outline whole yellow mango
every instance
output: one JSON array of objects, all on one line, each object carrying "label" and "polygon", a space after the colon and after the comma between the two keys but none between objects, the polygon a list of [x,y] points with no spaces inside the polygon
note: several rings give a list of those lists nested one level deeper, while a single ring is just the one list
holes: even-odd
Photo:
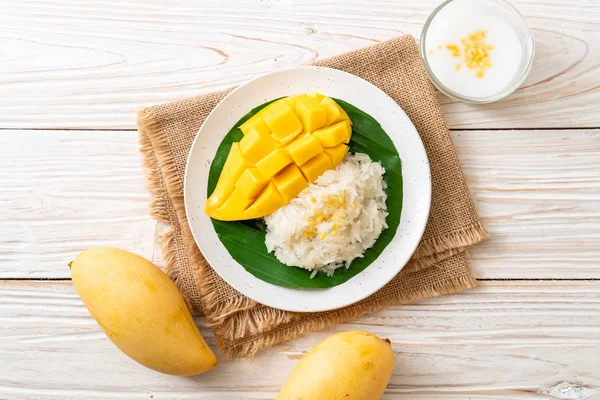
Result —
[{"label": "whole yellow mango", "polygon": [[278,395],[276,400],[376,400],[380,399],[384,392],[392,373],[394,365],[394,353],[389,342],[367,332],[361,331],[347,331],[329,337],[319,343],[303,356],[292,372],[286,384]]},{"label": "whole yellow mango", "polygon": [[80,253],[70,265],[73,284],[83,302],[99,325],[114,344],[132,359],[147,367],[166,374],[185,376],[200,374],[216,366],[217,359],[197,329],[183,297],[169,277],[151,262],[140,256],[130,252],[114,248],[95,248]]}]

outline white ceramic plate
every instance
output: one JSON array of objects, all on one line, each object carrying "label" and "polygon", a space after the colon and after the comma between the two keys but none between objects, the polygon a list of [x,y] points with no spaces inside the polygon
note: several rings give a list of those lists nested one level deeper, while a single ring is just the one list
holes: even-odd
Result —
[{"label": "white ceramic plate", "polygon": [[[415,250],[423,234],[429,214],[431,195],[431,178],[427,156],[419,135],[410,120],[399,106],[381,90],[368,82],[353,75],[332,69],[319,67],[297,67],[273,72],[254,79],[239,87],[222,100],[206,119],[194,141],[189,155],[184,182],[185,204],[189,223],[196,242],[204,256],[217,273],[236,290],[262,304],[280,309],[301,312],[325,311],[346,306],[361,300],[372,294],[389,282],[406,264]],[[221,141],[234,124],[253,108],[276,98],[307,92],[317,92],[347,101],[375,118],[393,141],[402,162],[403,186],[403,206],[400,224],[395,236],[379,257],[363,271],[343,284],[327,289],[292,289],[270,284],[253,276],[232,258],[217,236],[210,219],[204,212],[204,206],[207,199],[207,179],[211,163]]]}]

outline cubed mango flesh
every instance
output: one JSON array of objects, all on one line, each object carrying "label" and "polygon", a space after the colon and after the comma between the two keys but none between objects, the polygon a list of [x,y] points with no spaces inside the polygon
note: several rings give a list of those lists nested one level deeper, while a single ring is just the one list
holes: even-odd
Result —
[{"label": "cubed mango flesh", "polygon": [[348,146],[343,143],[349,143],[352,131],[351,121],[346,113],[334,100],[319,93],[310,93],[292,96],[275,101],[242,124],[239,128],[245,135],[240,142],[233,143],[215,189],[205,204],[205,211],[210,217],[221,220],[243,220],[263,217],[279,209],[296,197],[305,188],[327,170],[334,168],[342,161],[348,151]]},{"label": "cubed mango flesh", "polygon": [[344,144],[340,144],[334,147],[324,149],[325,153],[330,157],[332,164],[332,165],[337,166],[343,159],[347,153],[348,151],[348,146]]},{"label": "cubed mango flesh", "polygon": [[278,144],[271,136],[260,135],[255,128],[251,128],[240,142],[241,150],[244,157],[248,160],[255,163],[259,161],[274,150]]},{"label": "cubed mango flesh", "polygon": [[217,211],[220,220],[230,221],[243,219],[244,215],[244,211],[251,205],[254,199],[253,198],[249,198],[245,192],[239,188],[236,187],[232,193],[222,206],[217,209]]},{"label": "cubed mango flesh", "polygon": [[300,166],[300,169],[305,178],[310,182],[315,182],[318,177],[323,174],[326,170],[332,169],[333,165],[329,156],[324,152],[319,154]]},{"label": "cubed mango flesh", "polygon": [[251,206],[244,211],[244,219],[252,219],[259,218],[272,213],[287,204],[277,189],[274,183],[271,181],[261,193]]},{"label": "cubed mango flesh", "polygon": [[307,134],[298,138],[284,148],[290,155],[296,165],[301,165],[310,159],[318,154],[323,152],[323,149],[318,140],[314,135]]},{"label": "cubed mango flesh", "polygon": [[256,164],[257,168],[261,174],[264,178],[269,179],[275,175],[285,167],[293,162],[293,161],[288,152],[282,149],[277,149],[269,154]]},{"label": "cubed mango flesh", "polygon": [[271,132],[268,126],[262,117],[261,113],[257,113],[241,125],[240,125],[239,129],[246,135],[251,129],[257,130],[255,131],[261,135],[270,135]]},{"label": "cubed mango flesh", "polygon": [[314,98],[320,102],[321,100],[325,98],[325,96],[319,93],[313,92],[315,93],[307,93],[306,95]]},{"label": "cubed mango flesh", "polygon": [[296,112],[304,128],[304,132],[310,133],[326,125],[327,119],[327,115],[326,108],[320,104],[320,103],[315,97],[307,95],[302,95],[297,97],[296,102]]},{"label": "cubed mango flesh", "polygon": [[267,184],[269,180],[264,178],[259,171],[258,168],[248,168],[242,173],[240,177],[235,184],[235,187],[245,193],[246,193],[246,197],[255,199],[258,195]]},{"label": "cubed mango flesh", "polygon": [[304,189],[309,185],[297,166],[295,164],[291,164],[276,175],[272,180],[286,203],[290,201],[294,198]]},{"label": "cubed mango flesh", "polygon": [[348,121],[343,121],[327,127],[317,130],[313,134],[320,142],[323,147],[332,147],[336,146],[341,143],[347,143],[351,137],[352,127]]},{"label": "cubed mango flesh", "polygon": [[321,101],[320,104],[325,107],[327,115],[327,119],[326,124],[331,125],[341,121],[346,120],[351,121],[345,111],[332,99],[328,97],[324,97]]},{"label": "cubed mango flesh", "polygon": [[254,166],[254,164],[245,159],[242,154],[240,143],[233,143],[214,191],[207,202],[206,208],[215,209],[219,208],[227,199],[232,193],[235,187],[235,183],[246,169]]},{"label": "cubed mango flesh", "polygon": [[273,137],[278,141],[282,143],[286,143],[294,139],[299,134],[302,132],[303,128],[302,124],[291,106],[284,101],[276,101],[270,105],[261,112],[262,117],[269,128]]},{"label": "cubed mango flesh", "polygon": [[285,98],[284,101],[291,106],[291,107],[295,112],[296,106],[296,101],[299,96],[302,96],[300,95],[296,95],[294,96],[290,96]]}]

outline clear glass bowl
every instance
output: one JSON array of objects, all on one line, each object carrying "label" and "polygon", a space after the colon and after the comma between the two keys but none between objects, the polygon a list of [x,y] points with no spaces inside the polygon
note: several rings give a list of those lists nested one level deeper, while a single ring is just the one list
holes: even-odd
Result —
[{"label": "clear glass bowl", "polygon": [[[535,47],[533,35],[525,19],[514,6],[503,0],[446,0],[432,12],[425,23],[421,34],[420,43],[420,52],[425,68],[430,79],[439,90],[448,96],[461,101],[480,104],[493,102],[501,99],[507,96],[517,89],[525,80],[531,68],[533,63]],[[492,95],[484,97],[474,97],[461,94],[446,87],[434,74],[428,60],[428,54],[426,50],[427,37],[428,29],[440,11],[452,3],[467,2],[473,3],[475,1],[479,7],[488,7],[491,11],[506,20],[514,29],[520,41],[522,53],[521,61],[516,74],[512,80],[500,91]]]}]

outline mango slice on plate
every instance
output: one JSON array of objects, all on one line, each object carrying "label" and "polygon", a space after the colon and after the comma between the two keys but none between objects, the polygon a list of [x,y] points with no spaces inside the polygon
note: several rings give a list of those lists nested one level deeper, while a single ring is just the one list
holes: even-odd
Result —
[{"label": "mango slice on plate", "polygon": [[233,143],[222,171],[216,188],[208,200],[205,209],[218,209],[224,203],[234,190],[235,184],[245,170],[253,166],[254,165],[243,157],[240,143]]},{"label": "mango slice on plate", "polygon": [[333,124],[339,122],[346,120],[350,121],[350,119],[344,110],[331,98],[326,97],[321,100],[320,104],[326,108],[327,118],[326,125],[328,126]]},{"label": "mango slice on plate", "polygon": [[274,150],[279,143],[270,136],[260,135],[255,128],[252,128],[244,138],[239,142],[243,157],[249,161],[254,162],[258,162]]},{"label": "mango slice on plate", "polygon": [[324,149],[325,153],[330,157],[332,164],[333,165],[337,166],[343,159],[347,153],[348,151],[348,146],[347,146],[343,144],[338,145],[334,147]]},{"label": "mango slice on plate", "polygon": [[250,168],[245,170],[235,184],[236,188],[240,190],[245,193],[247,197],[251,198],[255,198],[269,182],[268,180],[264,178],[257,168]]},{"label": "mango slice on plate", "polygon": [[294,198],[304,189],[308,186],[308,183],[296,165],[292,164],[287,167],[273,178],[276,187],[286,203],[290,201]]},{"label": "mango slice on plate", "polygon": [[291,96],[274,102],[250,118],[238,128],[245,134],[241,141],[233,144],[216,187],[206,203],[205,211],[211,218],[228,221],[260,218],[272,213],[285,205],[327,170],[334,168],[342,161],[348,151],[347,143],[351,140],[352,122],[344,111],[334,100],[319,93],[310,93]]},{"label": "mango slice on plate", "polygon": [[317,137],[323,147],[332,147],[336,146],[341,143],[347,143],[350,139],[352,131],[352,128],[349,121],[343,121],[325,128],[320,129],[314,132],[313,136]]},{"label": "mango slice on plate", "polygon": [[286,203],[273,182],[269,182],[267,186],[256,199],[252,205],[244,211],[246,215],[267,215],[272,213],[283,207]]},{"label": "mango slice on plate", "polygon": [[270,153],[262,159],[256,164],[258,170],[265,178],[269,179],[275,175],[285,167],[291,163],[292,163],[292,159],[287,151],[280,148]]},{"label": "mango slice on plate", "polygon": [[261,115],[271,132],[272,137],[282,143],[286,143],[294,139],[299,134],[303,131],[303,126],[298,117],[290,105],[285,102],[277,101],[267,107],[262,111]]},{"label": "mango slice on plate", "polygon": [[304,128],[304,132],[310,133],[324,126],[327,121],[327,110],[315,97],[308,95],[301,95],[296,98],[296,112]]},{"label": "mango slice on plate", "polygon": [[240,128],[244,134],[248,134],[249,132],[253,131],[257,133],[262,136],[270,136],[271,132],[269,128],[264,119],[260,118],[252,118],[240,126]]},{"label": "mango slice on plate", "polygon": [[285,151],[287,151],[296,165],[301,165],[315,156],[323,152],[323,149],[318,140],[315,136],[308,134],[298,138],[291,143],[285,147]]},{"label": "mango slice on plate", "polygon": [[316,179],[326,171],[333,168],[333,163],[332,165],[331,158],[324,152],[319,154],[300,166],[300,170],[305,178],[312,183],[316,181]]}]

